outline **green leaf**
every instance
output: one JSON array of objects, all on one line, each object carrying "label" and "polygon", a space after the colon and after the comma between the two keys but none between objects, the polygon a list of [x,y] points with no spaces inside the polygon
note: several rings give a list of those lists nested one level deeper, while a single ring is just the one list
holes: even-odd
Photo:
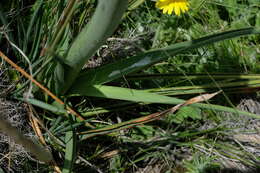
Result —
[{"label": "green leaf", "polygon": [[121,21],[121,19],[126,9],[128,4],[128,0],[108,0],[110,1],[99,0],[98,5],[94,14],[91,20],[88,25],[84,27],[84,28],[81,32],[77,37],[71,46],[66,56],[66,61],[71,68],[62,71],[63,65],[58,65],[56,69],[56,89],[58,93],[65,93],[70,87],[78,75],[80,71],[85,64],[88,60],[102,45],[106,40],[114,31]]},{"label": "green leaf", "polygon": [[[72,96],[89,96],[105,98],[111,99],[115,99],[128,101],[139,102],[150,103],[171,104],[178,104],[183,103],[186,101],[185,100],[172,97],[165,96],[147,92],[147,91],[138,90],[125,88],[111,86],[99,85],[89,86],[88,84],[84,83],[83,84],[73,88],[73,89],[69,91],[71,97]],[[236,109],[218,105],[208,104],[199,103],[196,103],[191,106],[207,109],[222,111],[243,115],[244,115],[258,119],[260,119],[260,115],[258,115]]]},{"label": "green leaf", "polygon": [[153,64],[178,54],[192,49],[197,48],[210,44],[220,41],[233,38],[250,34],[259,34],[260,30],[255,28],[246,28],[224,32],[217,34],[215,34],[198,39],[192,41],[188,41],[171,45],[167,47],[155,50],[149,51],[145,53],[126,59],[122,59],[122,60],[111,64],[105,65],[99,68],[90,70],[81,74],[74,83],[73,86],[80,85],[83,83],[87,83],[90,85],[97,85],[106,83],[119,78],[130,73],[136,72],[141,70]]},{"label": "green leaf", "polygon": [[[43,3],[43,0],[38,0],[40,1],[36,1],[34,5],[34,12],[29,23],[29,26],[28,26],[25,38],[23,40],[23,52],[26,52],[27,50],[27,46],[29,45],[28,42],[32,34],[32,31],[35,27],[35,22],[36,24],[37,20],[40,20],[40,16],[38,16],[43,14],[40,14]],[[35,34],[34,32],[33,34]]]},{"label": "green leaf", "polygon": [[129,101],[138,102],[157,103],[172,104],[178,104],[183,102],[184,101],[176,98],[175,98],[159,95],[154,93],[150,93],[146,91],[132,89],[119,87],[100,85],[88,86],[85,83],[74,88],[74,89],[68,92],[72,95],[71,96],[81,95],[97,97],[113,99],[125,100]]},{"label": "green leaf", "polygon": [[144,125],[140,126],[136,126],[136,127],[132,129],[131,134],[131,138],[135,140],[146,140],[154,136],[154,134],[156,131],[152,126]]},{"label": "green leaf", "polygon": [[42,108],[42,109],[50,111],[57,114],[66,114],[67,112],[66,110],[60,107],[54,106],[41,101],[40,100],[32,99],[17,98],[17,100],[19,100],[27,102],[35,106]]},{"label": "green leaf", "polygon": [[140,6],[141,4],[145,2],[145,0],[133,0],[131,1],[130,1],[129,5],[128,10],[133,10]]},{"label": "green leaf", "polygon": [[65,153],[65,159],[63,168],[62,173],[71,173],[72,171],[73,165],[74,165],[76,150],[76,135],[74,131],[75,130],[71,130],[71,131],[66,132],[65,139],[66,148]]},{"label": "green leaf", "polygon": [[185,119],[190,118],[192,118],[194,120],[199,120],[203,117],[201,117],[201,113],[200,109],[199,109],[195,107],[185,106],[186,107],[181,107],[176,114],[169,115],[169,117],[170,121],[171,121],[178,124],[182,123]]}]

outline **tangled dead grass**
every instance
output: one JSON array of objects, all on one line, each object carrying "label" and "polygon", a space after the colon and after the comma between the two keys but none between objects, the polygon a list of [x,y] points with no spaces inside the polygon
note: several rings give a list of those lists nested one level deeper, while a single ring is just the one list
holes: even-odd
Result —
[{"label": "tangled dead grass", "polygon": [[[31,127],[28,122],[27,118],[27,114],[25,106],[22,102],[12,101],[7,99],[6,96],[7,95],[6,91],[7,91],[14,86],[11,84],[7,74],[7,69],[0,67],[0,110],[2,118],[8,121],[14,127],[18,129],[21,133],[30,138],[35,136]],[[28,152],[20,145],[16,144],[11,138],[3,133],[0,133],[0,167],[8,172],[23,172],[23,165],[27,159],[32,159]]]},{"label": "tangled dead grass", "polygon": [[[259,168],[254,165],[259,165],[260,149],[260,120],[252,118],[242,115],[237,115],[229,113],[224,113],[220,115],[223,119],[220,124],[209,120],[204,123],[198,130],[206,130],[215,128],[220,126],[230,130],[224,130],[222,134],[218,136],[215,140],[215,144],[205,143],[195,144],[193,150],[187,147],[179,148],[174,154],[175,157],[181,150],[186,151],[182,153],[180,158],[172,159],[172,162],[174,162],[174,167],[171,171],[175,173],[184,172],[195,172],[199,170],[199,164],[204,166],[203,172],[207,172],[207,170],[214,173],[216,172],[223,173],[231,172],[244,173],[252,173],[259,172]],[[250,112],[260,115],[260,102],[258,98],[250,97],[241,99],[241,100],[237,108],[241,110]],[[165,172],[169,167],[168,163],[162,160],[157,160],[148,164],[143,168],[139,168],[135,173]],[[193,171],[187,170],[185,162],[189,163],[195,160],[196,164],[191,164]],[[216,163],[219,167],[215,169],[211,166],[211,162]],[[209,162],[200,158],[204,158],[213,159]],[[197,153],[198,158],[194,159]]]}]

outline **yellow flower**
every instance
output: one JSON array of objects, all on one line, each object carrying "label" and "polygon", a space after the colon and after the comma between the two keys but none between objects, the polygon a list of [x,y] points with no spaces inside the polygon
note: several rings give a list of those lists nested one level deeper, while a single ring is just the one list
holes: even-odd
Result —
[{"label": "yellow flower", "polygon": [[179,16],[181,13],[181,12],[185,13],[184,12],[188,11],[189,2],[188,4],[187,0],[157,0],[156,5],[157,8],[162,9],[164,14],[166,13],[170,14],[174,11],[175,14]]}]

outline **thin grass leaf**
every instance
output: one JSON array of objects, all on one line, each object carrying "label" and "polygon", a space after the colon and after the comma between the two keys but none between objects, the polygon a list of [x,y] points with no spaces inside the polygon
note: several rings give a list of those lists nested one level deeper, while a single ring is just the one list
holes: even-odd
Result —
[{"label": "thin grass leaf", "polygon": [[71,131],[71,130],[81,126],[84,126],[85,123],[89,121],[85,121],[83,122],[75,123],[71,125],[67,126],[63,126],[62,128],[57,128],[59,129],[55,130],[55,134],[64,132]]},{"label": "thin grass leaf", "polygon": [[[3,12],[2,6],[0,3],[0,21],[2,26],[4,26],[4,29],[9,29],[5,27],[9,26],[8,25],[8,22],[6,18],[7,17]],[[5,34],[7,34],[11,42],[14,42],[14,36],[12,32],[8,32]],[[2,38],[2,34],[0,34],[0,38]],[[14,50],[15,50],[13,47],[11,48]]]},{"label": "thin grass leaf", "polygon": [[68,126],[70,126],[70,122],[67,120],[68,121],[64,121],[60,123],[58,127],[53,130],[53,132],[54,134],[59,131]]},{"label": "thin grass leaf", "polygon": [[37,61],[42,58],[37,59],[35,58],[39,58],[36,56],[39,55],[39,49],[41,45],[42,37],[44,31],[43,30],[42,26],[43,24],[42,17],[40,17],[40,21],[39,19],[35,25],[35,31],[33,43],[32,42],[31,50],[28,57],[32,60],[30,61],[34,63]]},{"label": "thin grass leaf", "polygon": [[243,81],[225,82],[217,82],[205,85],[201,85],[185,86],[176,87],[162,88],[158,88],[146,90],[146,91],[155,92],[162,94],[166,93],[166,95],[170,94],[171,92],[175,93],[179,93],[187,91],[190,92],[190,91],[198,89],[198,90],[203,89],[201,90],[212,89],[219,89],[217,88],[226,89],[239,89],[239,87],[242,88],[250,88],[259,87],[260,85],[260,80],[246,80],[248,81]]},{"label": "thin grass leaf", "polygon": [[65,31],[66,27],[67,27],[72,16],[74,11],[74,8],[77,2],[77,0],[71,0],[67,2],[67,7],[64,9],[62,14],[60,18],[55,31],[52,37],[54,37],[53,38],[49,47],[51,53],[52,52],[53,52],[55,48],[56,48],[62,37]]},{"label": "thin grass leaf", "polygon": [[62,116],[58,116],[54,121],[54,122],[50,129],[48,130],[51,132],[52,132],[57,128],[61,125],[60,124],[64,119],[64,117]]},{"label": "thin grass leaf", "polygon": [[215,73],[217,74],[212,73],[208,74],[198,73],[185,73],[185,75],[181,74],[178,74],[168,73],[166,74],[139,74],[129,75],[127,76],[127,80],[144,80],[169,79],[187,79],[191,80],[198,79],[249,79],[260,79],[260,75],[258,74],[251,74],[227,73]]},{"label": "thin grass leaf", "polygon": [[129,3],[128,11],[129,10],[133,10],[140,6],[141,4],[145,2],[145,0],[131,0]]},{"label": "thin grass leaf", "polygon": [[107,106],[108,107],[96,107],[92,109],[82,112],[81,114],[83,117],[87,117],[94,116],[107,113],[111,112],[116,111],[132,108],[142,105],[141,103],[125,102],[121,102],[123,103],[119,103]]},{"label": "thin grass leaf", "polygon": [[52,112],[56,114],[65,114],[68,112],[65,109],[51,105],[43,102],[39,100],[28,98],[29,99],[17,98],[17,100],[19,100],[27,102],[35,106],[42,108],[43,110],[47,110]]},{"label": "thin grass leaf", "polygon": [[37,20],[41,20],[41,16],[40,18],[39,15],[42,16],[40,13],[43,3],[43,0],[38,0],[40,1],[36,1],[35,4],[35,9],[28,26],[27,31],[25,37],[23,41],[23,50],[22,48],[23,52],[25,52],[26,54],[27,50],[27,49],[29,37],[31,37],[31,33],[33,28],[35,27],[35,22],[36,24]]}]

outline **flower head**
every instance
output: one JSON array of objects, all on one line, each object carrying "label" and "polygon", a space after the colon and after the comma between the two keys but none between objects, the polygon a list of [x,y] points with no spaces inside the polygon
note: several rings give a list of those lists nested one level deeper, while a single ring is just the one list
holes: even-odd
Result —
[{"label": "flower head", "polygon": [[172,14],[173,10],[175,14],[179,16],[181,13],[182,11],[183,13],[189,10],[188,9],[189,4],[187,0],[158,0],[156,3],[156,7],[163,10],[164,15],[165,13]]}]

